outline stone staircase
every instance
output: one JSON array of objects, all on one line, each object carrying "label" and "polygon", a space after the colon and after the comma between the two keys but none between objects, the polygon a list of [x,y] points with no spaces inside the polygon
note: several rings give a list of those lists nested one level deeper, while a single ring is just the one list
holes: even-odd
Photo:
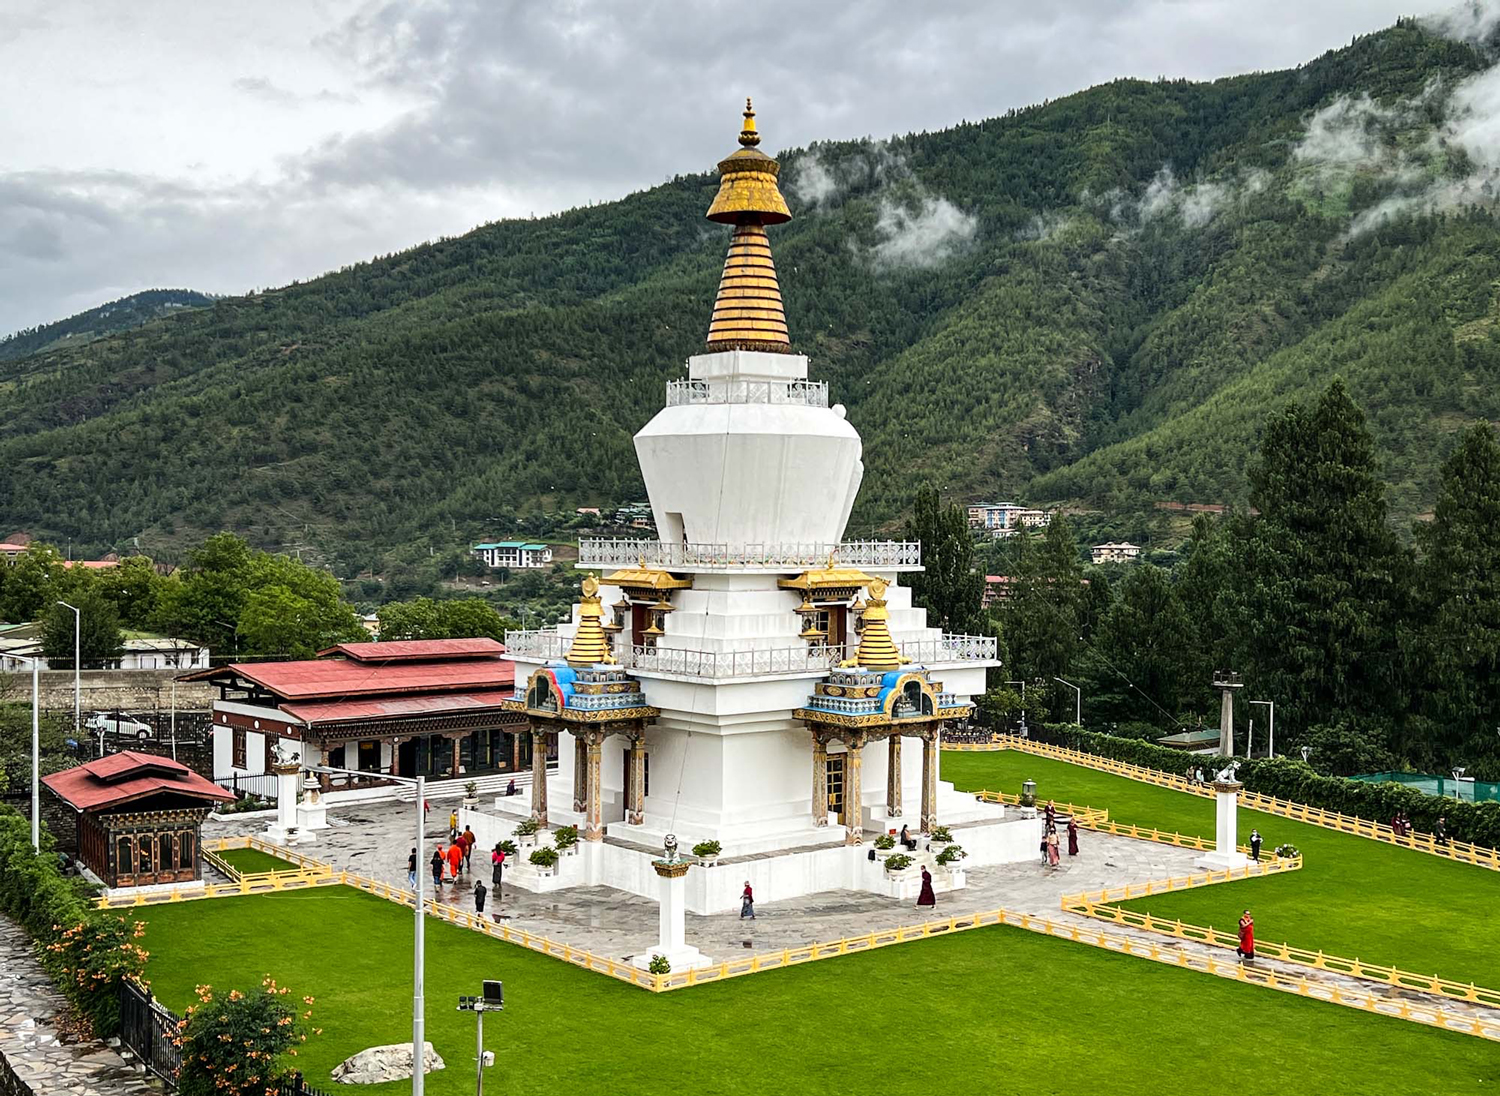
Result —
[{"label": "stone staircase", "polygon": [[[425,786],[426,798],[430,801],[464,798],[466,785],[471,781],[477,785],[477,795],[481,801],[503,795],[511,780],[515,781],[517,788],[529,790],[532,782],[532,772],[528,769],[520,772],[488,774],[430,781]],[[401,802],[412,803],[416,797],[415,787],[404,784],[397,796]]]}]

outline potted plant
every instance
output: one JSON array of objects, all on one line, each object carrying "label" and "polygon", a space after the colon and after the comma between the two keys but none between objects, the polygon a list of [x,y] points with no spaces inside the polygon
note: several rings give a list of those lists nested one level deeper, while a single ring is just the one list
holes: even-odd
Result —
[{"label": "potted plant", "polygon": [[541,875],[546,876],[556,875],[556,868],[559,858],[557,850],[550,846],[543,846],[533,850],[529,857],[529,862],[538,868]]},{"label": "potted plant", "polygon": [[895,839],[891,834],[884,833],[877,836],[872,843],[876,851],[877,859],[884,860],[888,858],[895,845]]},{"label": "potted plant", "polygon": [[523,819],[514,829],[513,834],[518,838],[520,849],[535,848],[537,841],[536,835],[539,829],[539,821],[534,818]]},{"label": "potted plant", "polygon": [[954,867],[967,855],[960,845],[950,843],[939,852],[936,858],[937,863],[945,867]]},{"label": "potted plant", "polygon": [[931,849],[940,855],[948,845],[952,843],[952,836],[948,827],[939,825],[934,827],[929,835]]},{"label": "potted plant", "polygon": [[893,874],[899,873],[910,867],[913,862],[912,857],[902,853],[898,853],[885,858],[885,870]]},{"label": "potted plant", "polygon": [[1287,843],[1276,847],[1273,854],[1278,858],[1288,859],[1295,858],[1301,855],[1299,849],[1294,845]]},{"label": "potted plant", "polygon": [[501,852],[508,858],[512,858],[518,856],[518,848],[516,842],[506,839],[498,843]]},{"label": "potted plant", "polygon": [[670,973],[671,969],[670,963],[666,956],[659,954],[653,954],[648,966],[648,971],[653,974],[662,975]]},{"label": "potted plant", "polygon": [[464,807],[471,808],[478,805],[478,785],[476,781],[470,780],[465,783],[464,788],[464,797],[462,802]]},{"label": "potted plant", "polygon": [[699,859],[704,867],[710,867],[715,866],[722,851],[721,843],[715,840],[710,840],[696,843],[692,848],[693,855]]},{"label": "potted plant", "polygon": [[554,832],[553,841],[556,849],[567,855],[577,855],[578,845],[579,836],[577,827],[572,825],[561,827]]}]

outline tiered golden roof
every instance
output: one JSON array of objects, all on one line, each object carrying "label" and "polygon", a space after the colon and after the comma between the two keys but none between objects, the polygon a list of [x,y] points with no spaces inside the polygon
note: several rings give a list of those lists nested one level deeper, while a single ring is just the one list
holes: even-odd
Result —
[{"label": "tiered golden roof", "polygon": [[792,217],[776,183],[780,164],[754,147],[759,143],[751,101],[747,99],[739,150],[718,164],[722,182],[706,218],[735,226],[712,317],[707,343],[709,351],[748,350],[790,353],[790,343],[781,295],[765,226],[788,222]]},{"label": "tiered golden roof", "polygon": [[900,653],[896,647],[888,629],[888,612],[884,595],[888,585],[883,579],[874,578],[869,585],[869,599],[863,614],[863,627],[860,644],[854,661],[860,668],[878,670],[898,670],[903,662]]},{"label": "tiered golden roof", "polygon": [[571,645],[566,655],[567,664],[578,667],[615,663],[615,659],[611,656],[609,641],[602,625],[603,612],[599,596],[599,583],[593,575],[589,575],[582,583],[582,596],[579,606],[579,624]]}]

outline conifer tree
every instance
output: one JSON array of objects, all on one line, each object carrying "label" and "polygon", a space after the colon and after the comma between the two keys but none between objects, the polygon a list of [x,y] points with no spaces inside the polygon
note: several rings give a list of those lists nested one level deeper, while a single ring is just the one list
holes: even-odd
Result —
[{"label": "conifer tree", "polygon": [[906,527],[906,539],[921,541],[923,571],[909,576],[913,602],[927,610],[928,626],[941,627],[945,632],[970,633],[979,629],[984,578],[976,571],[973,542],[964,509],[956,504],[943,506],[937,489],[929,486],[919,490],[913,504],[913,517]]},{"label": "conifer tree", "polygon": [[1074,709],[1070,689],[1064,705],[1054,678],[1068,674],[1079,645],[1079,627],[1083,605],[1082,569],[1072,531],[1065,517],[1057,513],[1040,537],[1026,529],[1019,535],[1013,575],[1000,616],[1011,677],[1041,683],[1053,690],[1053,710],[1072,720]]}]

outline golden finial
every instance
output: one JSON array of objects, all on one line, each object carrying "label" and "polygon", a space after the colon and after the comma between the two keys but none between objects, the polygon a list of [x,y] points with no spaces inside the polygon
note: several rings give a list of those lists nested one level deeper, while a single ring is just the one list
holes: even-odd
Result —
[{"label": "golden finial", "polygon": [[888,626],[888,612],[884,598],[888,585],[885,580],[877,577],[869,584],[869,599],[862,616],[864,625],[855,661],[863,668],[878,670],[897,670],[901,664],[902,658],[891,637]]},{"label": "golden finial", "polygon": [[596,577],[590,574],[582,582],[582,598],[579,604],[579,622],[571,645],[565,657],[569,664],[575,667],[614,663],[608,638],[602,624],[603,613],[598,595],[599,583]]},{"label": "golden finial", "polygon": [[583,581],[581,588],[584,598],[592,598],[596,596],[598,592],[599,586],[597,579],[594,575],[590,574]]},{"label": "golden finial", "polygon": [[751,148],[759,144],[760,138],[756,129],[755,116],[751,99],[747,97],[743,116],[744,122],[742,130],[739,136],[739,142],[743,147]]},{"label": "golden finial", "polygon": [[888,585],[884,579],[877,577],[868,585],[872,604],[878,601],[882,604]]}]

